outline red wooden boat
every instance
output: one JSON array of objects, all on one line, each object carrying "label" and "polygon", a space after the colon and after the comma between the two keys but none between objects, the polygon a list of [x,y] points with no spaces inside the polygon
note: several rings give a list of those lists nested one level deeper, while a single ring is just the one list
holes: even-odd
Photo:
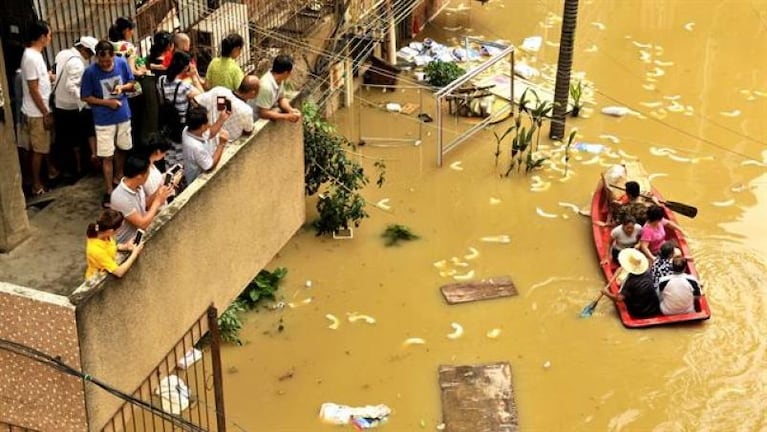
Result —
[{"label": "red wooden boat", "polygon": [[[635,318],[630,315],[625,305],[621,302],[616,303],[620,318],[624,326],[628,328],[639,328],[662,325],[706,320],[710,318],[710,311],[706,296],[703,292],[695,306],[696,312],[692,313],[672,315],[663,315],[647,318]],[[600,180],[593,197],[591,211],[593,236],[600,263],[605,254],[605,247],[607,239],[610,235],[611,227],[606,225],[609,213],[609,193],[603,184],[604,180]],[[674,229],[667,229],[667,239],[675,241],[685,257],[690,255],[688,245],[684,237]],[[607,280],[611,280],[618,266],[611,261],[607,264],[600,264]],[[697,278],[698,274],[692,261],[688,259],[687,272]],[[671,221],[678,222],[675,216],[669,209],[664,209],[666,218]],[[621,285],[616,281],[611,284],[609,288],[612,293],[617,294]],[[651,193],[662,201],[664,199],[653,186]]]}]

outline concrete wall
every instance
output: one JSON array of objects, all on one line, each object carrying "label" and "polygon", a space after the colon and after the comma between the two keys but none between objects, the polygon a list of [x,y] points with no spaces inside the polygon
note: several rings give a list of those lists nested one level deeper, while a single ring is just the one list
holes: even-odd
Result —
[{"label": "concrete wall", "polygon": [[6,252],[11,250],[30,235],[30,227],[26,212],[24,197],[21,186],[22,182],[20,168],[18,162],[17,151],[10,100],[11,90],[6,84],[13,81],[7,79],[4,54],[2,47],[2,41],[0,37],[0,83],[3,87],[4,103],[2,108],[5,121],[0,123],[0,252]]},{"label": "concrete wall", "polygon": [[[90,374],[128,392],[134,391],[162,358],[212,302],[222,312],[245,286],[273,257],[302,225],[305,219],[303,172],[303,136],[300,124],[258,121],[255,135],[244,143],[228,146],[217,170],[198,179],[167,208],[149,230],[147,243],[141,256],[122,280],[110,278],[98,284],[80,287],[70,298],[77,304],[77,321],[83,368]],[[92,386],[86,386],[86,399],[90,430],[99,430],[121,404],[114,397]]]},{"label": "concrete wall", "polygon": [[[79,432],[87,429],[83,385],[81,380],[23,356],[0,348],[0,422],[40,431]],[[59,356],[62,361],[76,369],[80,369],[80,355],[75,318],[75,308],[69,302],[67,298],[0,282],[0,338],[31,347],[54,357]]]}]

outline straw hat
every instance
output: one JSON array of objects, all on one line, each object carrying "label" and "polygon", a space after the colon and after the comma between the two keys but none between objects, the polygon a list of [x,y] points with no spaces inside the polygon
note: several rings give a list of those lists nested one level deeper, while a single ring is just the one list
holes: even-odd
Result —
[{"label": "straw hat", "polygon": [[630,273],[637,275],[640,275],[646,272],[649,266],[649,261],[643,253],[634,248],[627,248],[620,251],[618,258],[621,267]]}]

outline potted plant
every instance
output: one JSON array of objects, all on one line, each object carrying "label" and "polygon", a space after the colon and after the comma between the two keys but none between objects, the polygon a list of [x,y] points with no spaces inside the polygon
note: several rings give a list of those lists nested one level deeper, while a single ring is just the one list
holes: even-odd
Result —
[{"label": "potted plant", "polygon": [[571,113],[571,117],[578,117],[580,110],[582,107],[581,99],[582,93],[582,81],[578,80],[577,82],[570,82],[569,93],[572,100],[573,107]]}]

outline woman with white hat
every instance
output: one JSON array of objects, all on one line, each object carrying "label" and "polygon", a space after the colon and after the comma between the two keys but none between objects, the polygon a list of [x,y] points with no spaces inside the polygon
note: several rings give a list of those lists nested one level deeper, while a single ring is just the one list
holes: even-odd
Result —
[{"label": "woman with white hat", "polygon": [[612,294],[607,288],[603,292],[606,296],[615,302],[623,302],[631,315],[636,318],[645,318],[660,315],[660,303],[655,288],[652,273],[649,269],[649,262],[644,254],[635,248],[625,248],[619,253],[618,260],[621,266],[628,274],[622,285],[618,294]]}]

